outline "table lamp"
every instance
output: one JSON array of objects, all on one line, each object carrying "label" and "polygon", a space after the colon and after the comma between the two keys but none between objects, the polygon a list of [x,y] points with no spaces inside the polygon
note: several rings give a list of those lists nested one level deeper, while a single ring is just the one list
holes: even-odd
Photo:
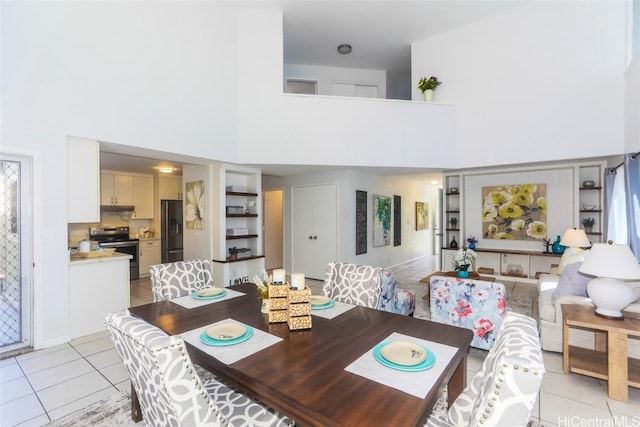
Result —
[{"label": "table lamp", "polygon": [[587,284],[587,293],[596,307],[596,314],[602,317],[613,319],[624,319],[621,310],[634,301],[634,295],[631,287],[621,280],[629,280],[640,279],[640,266],[636,258],[627,245],[615,244],[611,240],[607,243],[595,243],[586,257],[578,271],[587,275],[597,276]]},{"label": "table lamp", "polygon": [[561,239],[560,244],[576,252],[581,252],[583,247],[590,247],[591,243],[584,230],[575,228],[571,228],[566,230]]}]

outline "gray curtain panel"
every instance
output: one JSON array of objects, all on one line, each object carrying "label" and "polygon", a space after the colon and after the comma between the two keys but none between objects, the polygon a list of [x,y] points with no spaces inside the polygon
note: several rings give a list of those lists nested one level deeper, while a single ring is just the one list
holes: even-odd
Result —
[{"label": "gray curtain panel", "polygon": [[626,154],[624,162],[625,174],[625,184],[627,215],[627,228],[629,235],[629,246],[640,263],[640,160],[637,154]]}]

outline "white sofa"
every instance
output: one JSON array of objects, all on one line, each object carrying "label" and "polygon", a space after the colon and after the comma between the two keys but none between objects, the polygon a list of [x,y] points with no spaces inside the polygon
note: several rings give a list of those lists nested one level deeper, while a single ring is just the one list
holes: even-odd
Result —
[{"label": "white sofa", "polygon": [[[547,351],[562,352],[562,325],[563,321],[562,317],[561,304],[576,304],[593,305],[589,297],[570,295],[564,295],[557,298],[554,305],[551,300],[558,283],[560,276],[553,274],[542,274],[538,281],[538,287],[539,297],[538,301],[539,315],[540,339],[542,348]],[[587,348],[593,348],[594,344],[594,332],[572,328],[570,334],[570,344],[576,346]],[[636,358],[640,358],[640,339],[629,338],[628,342],[629,352],[629,357]],[[627,306],[624,311],[636,313],[640,313],[640,302],[637,301]],[[635,284],[636,289],[640,288],[640,284]]]}]

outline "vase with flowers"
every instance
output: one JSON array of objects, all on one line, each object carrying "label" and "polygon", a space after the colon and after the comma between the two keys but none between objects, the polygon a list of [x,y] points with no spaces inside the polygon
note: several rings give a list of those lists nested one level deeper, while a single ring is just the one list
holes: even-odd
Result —
[{"label": "vase with flowers", "polygon": [[269,276],[266,271],[263,271],[262,275],[254,275],[253,282],[255,283],[258,294],[261,300],[261,312],[268,314],[270,309],[269,304],[269,290],[268,286],[273,283],[272,280],[272,276]]},{"label": "vase with flowers", "polygon": [[419,81],[418,86],[419,90],[423,93],[424,99],[425,101],[430,102],[433,100],[433,92],[442,82],[438,80],[436,76],[432,76],[427,79],[426,77],[422,77]]},{"label": "vase with flowers", "polygon": [[471,237],[467,238],[468,248],[473,250],[476,249],[476,243],[478,242],[476,238],[473,236],[469,236]]},{"label": "vase with flowers", "polygon": [[460,248],[455,254],[451,256],[452,262],[454,268],[457,273],[457,277],[465,278],[469,278],[469,269],[472,265],[476,258],[476,253],[472,249],[464,248]]}]

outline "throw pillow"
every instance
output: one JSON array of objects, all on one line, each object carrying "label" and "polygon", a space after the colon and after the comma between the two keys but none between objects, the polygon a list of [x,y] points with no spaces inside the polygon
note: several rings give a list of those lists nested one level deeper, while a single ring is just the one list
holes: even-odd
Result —
[{"label": "throw pillow", "polygon": [[584,257],[589,253],[589,250],[584,250],[573,248],[567,248],[561,257],[558,268],[558,274],[561,275],[567,265],[575,263],[584,261]]},{"label": "throw pillow", "polygon": [[578,271],[583,262],[576,262],[566,266],[563,271],[558,281],[558,284],[552,296],[552,304],[555,304],[556,299],[564,295],[587,296],[587,285],[592,278],[592,277],[583,274]]}]

